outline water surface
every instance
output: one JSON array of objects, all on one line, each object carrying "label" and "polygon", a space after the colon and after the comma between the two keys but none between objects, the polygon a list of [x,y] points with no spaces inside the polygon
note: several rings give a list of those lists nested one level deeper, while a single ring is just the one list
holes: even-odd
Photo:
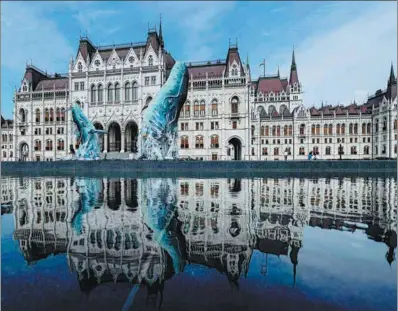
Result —
[{"label": "water surface", "polygon": [[288,178],[266,179],[194,179],[58,178],[54,177],[24,178],[1,178],[2,190],[2,310],[260,310],[397,310],[396,224],[397,216],[397,183],[395,178],[326,178],[308,179]]}]

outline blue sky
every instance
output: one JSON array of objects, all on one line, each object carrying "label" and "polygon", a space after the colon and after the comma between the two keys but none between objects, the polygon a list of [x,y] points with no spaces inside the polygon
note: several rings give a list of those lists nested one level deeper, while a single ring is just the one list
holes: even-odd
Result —
[{"label": "blue sky", "polygon": [[241,57],[244,61],[249,56],[253,79],[263,72],[259,65],[265,57],[267,74],[276,73],[279,64],[282,76],[288,76],[293,44],[295,48],[299,77],[305,90],[304,99],[305,106],[319,105],[322,100],[330,104],[346,104],[355,99],[361,103],[368,94],[386,86],[392,60],[396,71],[397,47],[397,2],[202,2],[78,2],[47,2],[2,2],[1,31],[1,87],[2,115],[12,118],[12,101],[14,88],[22,79],[26,62],[30,62],[49,72],[66,73],[69,59],[76,56],[80,34],[87,32],[94,44],[101,45],[145,41],[148,27],[159,23],[159,14],[162,14],[164,35],[166,47],[177,60],[204,60],[226,58],[229,38],[234,42],[237,38]]}]

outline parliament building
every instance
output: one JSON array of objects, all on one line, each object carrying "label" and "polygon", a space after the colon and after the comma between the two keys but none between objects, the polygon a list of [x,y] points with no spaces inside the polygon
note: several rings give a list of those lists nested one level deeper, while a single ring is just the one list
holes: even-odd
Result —
[{"label": "parliament building", "polygon": [[[237,44],[229,44],[225,58],[212,61],[186,63],[189,73],[189,89],[187,99],[180,113],[178,137],[179,157],[206,160],[284,160],[286,155],[288,160],[306,159],[310,151],[320,159],[363,159],[396,158],[398,129],[397,106],[397,81],[392,65],[389,75],[386,88],[378,91],[362,104],[353,103],[347,106],[320,104],[318,108],[305,106],[297,62],[293,50],[290,71],[286,77],[279,72],[269,76],[252,77],[248,60],[242,62]],[[68,74],[49,74],[32,65],[27,65],[21,84],[14,94],[13,120],[2,120],[2,161],[53,161],[63,159],[70,155],[70,146],[78,146],[71,114],[67,109],[74,102],[79,103],[96,128],[108,131],[101,139],[101,152],[108,158],[137,158],[140,152],[139,132],[142,121],[142,112],[150,103],[167,79],[176,60],[166,48],[161,26],[157,29],[149,29],[145,41],[123,45],[97,46],[88,37],[81,37],[75,58],[69,60]]]}]

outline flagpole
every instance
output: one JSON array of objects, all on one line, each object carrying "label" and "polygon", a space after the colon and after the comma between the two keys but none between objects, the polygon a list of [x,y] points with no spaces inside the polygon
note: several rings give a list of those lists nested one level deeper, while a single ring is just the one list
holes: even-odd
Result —
[{"label": "flagpole", "polygon": [[263,64],[263,71],[264,75],[263,75],[265,78],[265,58],[263,61],[264,66]]}]

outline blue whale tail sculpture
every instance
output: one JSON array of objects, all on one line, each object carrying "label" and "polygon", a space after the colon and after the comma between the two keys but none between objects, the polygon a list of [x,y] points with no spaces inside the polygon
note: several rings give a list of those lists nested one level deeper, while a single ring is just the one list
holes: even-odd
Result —
[{"label": "blue whale tail sculpture", "polygon": [[82,160],[100,160],[100,146],[98,138],[98,134],[103,134],[107,131],[96,129],[93,125],[85,115],[79,105],[76,102],[71,108],[73,121],[77,128],[76,136],[81,142],[77,151],[76,150],[76,155],[77,159]]},{"label": "blue whale tail sculpture", "polygon": [[176,62],[165,85],[161,89],[157,95],[145,110],[143,110],[143,121],[141,129],[142,148],[141,153],[141,158],[155,160],[174,159],[178,157],[176,144],[177,140],[178,119],[182,107],[186,101],[188,89],[188,70],[183,62]]}]

